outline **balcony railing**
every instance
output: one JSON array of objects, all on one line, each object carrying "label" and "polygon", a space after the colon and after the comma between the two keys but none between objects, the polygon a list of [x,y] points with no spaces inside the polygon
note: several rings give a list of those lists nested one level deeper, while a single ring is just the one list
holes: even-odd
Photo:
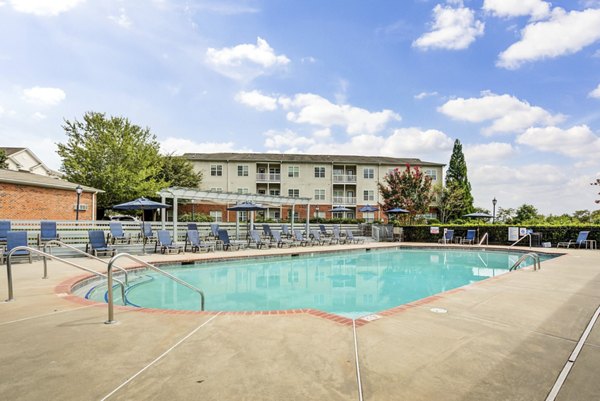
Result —
[{"label": "balcony railing", "polygon": [[262,182],[280,182],[281,180],[281,174],[277,174],[269,173],[270,174],[264,173],[257,173],[256,178],[257,181]]},{"label": "balcony railing", "polygon": [[334,196],[333,199],[333,204],[336,205],[356,205],[356,197],[340,197]]},{"label": "balcony railing", "polygon": [[356,183],[356,175],[338,175],[334,174],[333,177],[333,182],[336,183]]}]

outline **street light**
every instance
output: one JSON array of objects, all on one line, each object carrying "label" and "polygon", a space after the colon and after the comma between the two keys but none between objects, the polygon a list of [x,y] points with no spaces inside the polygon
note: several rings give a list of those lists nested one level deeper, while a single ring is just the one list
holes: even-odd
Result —
[{"label": "street light", "polygon": [[493,200],[492,199],[493,207],[493,223],[495,223],[496,211],[497,198],[496,200],[495,196]]},{"label": "street light", "polygon": [[77,195],[76,212],[76,221],[80,220],[79,219],[79,218],[80,198],[83,191],[82,187],[79,184],[75,189]]},{"label": "street light", "polygon": [[316,206],[315,209],[315,218],[319,218],[319,206]]}]

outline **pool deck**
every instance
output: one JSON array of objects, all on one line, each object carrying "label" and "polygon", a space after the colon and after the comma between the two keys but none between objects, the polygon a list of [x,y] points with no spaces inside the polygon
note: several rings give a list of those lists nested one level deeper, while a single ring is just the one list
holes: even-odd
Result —
[{"label": "pool deck", "polygon": [[[50,278],[42,280],[42,262],[13,264],[15,302],[0,302],[0,399],[18,400],[360,400],[359,383],[363,400],[545,400],[600,303],[600,250],[559,249],[566,255],[542,263],[540,271],[518,270],[384,313],[371,322],[356,321],[356,351],[353,325],[307,311],[285,314],[175,313],[115,308],[116,324],[106,325],[107,305],[78,301],[64,292],[64,283],[82,275],[80,271],[56,261],[48,262]],[[591,332],[557,396],[557,400],[600,400],[600,320]],[[249,250],[215,254],[147,255],[142,258],[152,262],[263,255],[291,250]],[[291,251],[341,250],[364,247],[432,245],[396,243],[300,248]],[[2,266],[0,276],[0,299],[7,299],[6,268]],[[83,264],[100,269],[98,262],[76,259]],[[433,313],[431,308],[444,308],[448,313]],[[532,249],[556,253],[556,249]],[[360,374],[357,380],[357,354]]]}]

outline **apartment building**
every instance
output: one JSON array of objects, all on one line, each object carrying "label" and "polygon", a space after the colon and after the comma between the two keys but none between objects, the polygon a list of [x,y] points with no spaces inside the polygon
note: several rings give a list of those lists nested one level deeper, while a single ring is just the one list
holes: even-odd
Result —
[{"label": "apartment building", "polygon": [[[367,204],[376,205],[382,200],[377,187],[377,182],[382,182],[387,173],[397,168],[405,169],[406,165],[417,166],[432,178],[434,184],[442,182],[442,174],[443,164],[428,162],[412,158],[398,158],[374,156],[319,155],[301,154],[248,153],[188,153],[183,156],[193,163],[195,170],[203,173],[201,190],[311,198],[310,217],[333,218],[364,218],[368,220],[385,218],[382,212],[361,213],[359,209]],[[266,217],[277,220],[290,218],[291,209],[278,207],[270,208],[266,213]],[[207,211],[218,221],[219,211],[216,205]],[[307,210],[294,210],[297,218],[306,218]],[[220,219],[225,222],[230,220],[221,209]],[[334,207],[348,209],[343,211],[331,212]]]}]

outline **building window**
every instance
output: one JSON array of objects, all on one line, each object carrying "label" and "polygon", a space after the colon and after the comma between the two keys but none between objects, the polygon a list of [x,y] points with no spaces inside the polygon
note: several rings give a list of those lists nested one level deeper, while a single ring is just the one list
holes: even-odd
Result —
[{"label": "building window", "polygon": [[314,167],[314,174],[315,178],[325,178],[325,167]]},{"label": "building window", "polygon": [[314,198],[316,200],[325,200],[325,190],[323,189],[315,189],[315,193]]},{"label": "building window", "polygon": [[262,195],[266,195],[266,189],[258,189],[257,193]]},{"label": "building window", "polygon": [[288,177],[295,177],[293,178],[299,177],[299,167],[297,166],[289,166],[288,169]]},{"label": "building window", "polygon": [[210,216],[214,222],[222,222],[222,212],[220,211],[211,211],[209,212]]},{"label": "building window", "polygon": [[223,174],[223,166],[221,165],[211,165],[211,176],[222,176]]},{"label": "building window", "polygon": [[288,189],[288,196],[291,197],[299,197],[299,189]]},{"label": "building window", "polygon": [[209,191],[218,192],[223,192],[223,188],[219,187],[213,187],[209,189],[211,190]]},{"label": "building window", "polygon": [[432,181],[436,181],[437,179],[437,171],[432,169],[426,169],[424,172],[424,174],[430,177],[431,177]]},{"label": "building window", "polygon": [[273,196],[279,196],[280,194],[280,190],[276,189],[270,189],[269,192],[270,195]]},{"label": "building window", "polygon": [[364,193],[363,200],[366,201],[374,201],[374,191],[372,190],[365,190]]},{"label": "building window", "polygon": [[238,165],[237,168],[237,175],[246,177],[249,175],[248,172],[248,165]]},{"label": "building window", "polygon": [[237,193],[240,194],[248,194],[249,192],[248,188],[237,188]]},{"label": "building window", "polygon": [[372,168],[364,168],[363,171],[363,175],[364,179],[373,179],[374,177],[374,169]]}]

